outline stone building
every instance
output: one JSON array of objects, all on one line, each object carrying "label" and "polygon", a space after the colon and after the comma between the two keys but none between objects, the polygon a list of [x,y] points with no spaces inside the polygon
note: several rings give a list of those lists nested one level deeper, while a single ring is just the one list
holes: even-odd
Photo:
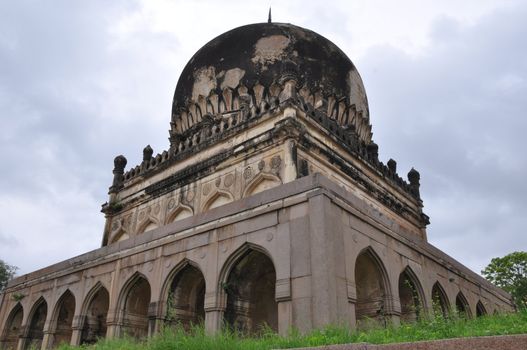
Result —
[{"label": "stone building", "polygon": [[264,23],[240,27],[223,34],[202,47],[185,66],[175,89],[170,127],[170,148],[156,155],[148,145],[144,150],[142,163],[126,170],[127,159],[117,156],[108,201],[102,208],[106,218],[101,248],[14,279],[6,288],[0,311],[0,343],[4,349],[25,349],[34,344],[46,350],[62,342],[77,344],[94,342],[99,337],[114,337],[127,333],[140,338],[154,333],[164,324],[203,322],[210,333],[229,326],[247,332],[256,332],[265,324],[282,334],[292,327],[305,331],[330,324],[347,324],[353,328],[359,322],[409,322],[432,312],[460,311],[469,317],[513,309],[508,295],[427,242],[426,227],[429,221],[420,198],[419,172],[411,168],[406,181],[399,176],[394,159],[384,164],[378,158],[378,146],[373,142],[367,98],[360,75],[350,60],[337,46],[317,33],[290,24]]}]

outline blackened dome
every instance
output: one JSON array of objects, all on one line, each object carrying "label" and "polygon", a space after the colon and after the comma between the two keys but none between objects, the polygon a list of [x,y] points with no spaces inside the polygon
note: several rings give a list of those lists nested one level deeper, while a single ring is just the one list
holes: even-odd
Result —
[{"label": "blackened dome", "polygon": [[320,91],[325,97],[333,96],[338,99],[345,98],[349,105],[354,105],[356,109],[365,119],[369,119],[368,104],[362,80],[354,65],[344,52],[329,40],[314,32],[291,24],[275,23],[260,23],[239,27],[220,35],[201,48],[186,65],[178,81],[173,101],[172,116],[176,116],[180,110],[187,108],[189,104],[198,100],[199,96],[207,97],[213,91],[217,92],[226,88],[236,89],[240,84],[250,88],[258,83],[268,87],[275,83],[279,83],[282,77],[293,74],[298,82],[298,87],[306,87],[312,91]]}]

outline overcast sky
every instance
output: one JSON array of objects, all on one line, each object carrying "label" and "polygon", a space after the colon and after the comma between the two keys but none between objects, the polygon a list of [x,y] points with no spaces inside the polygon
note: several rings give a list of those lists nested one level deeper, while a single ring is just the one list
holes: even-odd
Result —
[{"label": "overcast sky", "polygon": [[[15,1],[0,1],[0,259],[19,267],[19,275],[100,247],[104,222],[100,208],[112,179],[113,157],[124,153],[130,167],[140,163],[143,147],[149,143],[157,153],[167,148],[172,96],[181,70],[194,52],[214,37],[237,26],[267,20],[268,3],[260,1]],[[368,94],[373,132],[382,162],[394,158],[403,177],[413,165],[421,174],[421,191],[426,213],[432,218],[428,231],[429,241],[478,273],[492,258],[527,248],[527,115],[527,1],[488,0],[305,1],[272,1],[273,21],[291,23],[316,31],[333,41],[352,59],[361,74]]]}]

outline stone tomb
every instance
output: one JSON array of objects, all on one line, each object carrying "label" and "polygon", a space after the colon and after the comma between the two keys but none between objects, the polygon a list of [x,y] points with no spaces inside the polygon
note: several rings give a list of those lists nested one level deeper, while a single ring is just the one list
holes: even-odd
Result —
[{"label": "stone tomb", "polygon": [[74,344],[93,343],[99,338],[127,334],[140,338],[153,334],[163,326],[179,324],[184,327],[203,322],[208,333],[227,327],[254,334],[266,326],[284,335],[292,326],[303,332],[330,324],[345,324],[352,328],[367,323],[412,322],[433,313],[446,314],[455,310],[469,317],[514,309],[508,295],[427,242],[426,227],[430,220],[423,212],[418,172],[411,168],[406,181],[398,175],[396,162],[391,159],[385,164],[378,159],[378,147],[373,141],[366,93],[358,71],[346,55],[330,41],[311,31],[290,24],[264,23],[239,27],[212,40],[197,52],[184,69],[175,90],[170,127],[170,148],[155,156],[150,145],[144,148],[142,163],[125,171],[128,160],[122,156],[116,156],[108,202],[101,208],[106,218],[101,248],[14,279],[5,290],[0,309],[0,344],[3,349],[52,348],[62,342]]}]

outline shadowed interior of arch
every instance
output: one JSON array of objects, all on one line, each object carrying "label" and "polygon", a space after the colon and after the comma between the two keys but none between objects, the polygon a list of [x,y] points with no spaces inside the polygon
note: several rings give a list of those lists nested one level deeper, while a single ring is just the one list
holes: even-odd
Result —
[{"label": "shadowed interior of arch", "polygon": [[433,308],[434,314],[441,314],[444,318],[448,317],[449,310],[447,297],[439,283],[440,282],[436,282],[433,286],[432,291],[432,298]]},{"label": "shadowed interior of arch", "polygon": [[468,303],[466,299],[463,294],[459,292],[456,297],[456,310],[459,316],[467,318],[471,317],[470,316],[470,311]]},{"label": "shadowed interior of arch", "polygon": [[69,344],[71,340],[72,332],[72,326],[73,318],[75,311],[75,299],[72,293],[68,289],[58,301],[57,311],[55,317],[55,327],[51,343],[51,347],[55,347],[62,343]]},{"label": "shadowed interior of arch", "polygon": [[137,338],[145,338],[148,334],[148,309],[150,301],[151,293],[150,285],[146,279],[142,277],[137,277],[126,294],[122,311],[121,333]]},{"label": "shadowed interior of arch", "polygon": [[92,297],[86,310],[86,314],[84,317],[84,321],[81,333],[81,344],[94,344],[98,339],[106,336],[107,326],[106,322],[109,305],[109,294],[105,287],[100,287]]},{"label": "shadowed interior of arch", "polygon": [[236,261],[229,274],[226,283],[222,286],[227,294],[227,305],[225,313],[225,319],[226,325],[238,331],[245,333],[256,333],[260,331],[265,327],[269,327],[274,331],[278,331],[278,307],[275,298],[276,274],[273,263],[269,257],[258,251],[250,249]]},{"label": "shadowed interior of arch", "polygon": [[23,317],[23,307],[18,303],[13,309],[10,314],[6,323],[6,327],[4,330],[3,336],[4,348],[7,349],[16,349],[21,330],[21,328]]},{"label": "shadowed interior of arch", "polygon": [[198,324],[203,322],[205,317],[204,305],[205,291],[205,280],[200,270],[192,265],[188,264],[174,276],[170,286],[167,303],[166,319],[169,324],[179,324],[188,329],[193,324]]},{"label": "shadowed interior of arch", "polygon": [[398,284],[399,288],[399,295],[401,307],[401,321],[406,322],[413,322],[417,321],[420,317],[422,313],[422,302],[419,295],[417,283],[407,270],[404,270],[400,275]]},{"label": "shadowed interior of arch", "polygon": [[355,279],[357,295],[356,310],[356,319],[359,325],[363,325],[368,320],[373,320],[376,322],[384,322],[385,309],[386,303],[386,287],[384,281],[383,274],[381,269],[370,250],[366,250],[358,256],[355,266]]},{"label": "shadowed interior of arch", "polygon": [[32,349],[30,348],[40,349],[44,335],[43,330],[47,315],[47,303],[43,300],[41,300],[35,310],[31,318],[27,335],[27,339],[25,343],[24,349]]},{"label": "shadowed interior of arch", "polygon": [[486,315],[487,315],[487,311],[482,302],[480,301],[478,301],[476,305],[476,316],[479,317]]}]

